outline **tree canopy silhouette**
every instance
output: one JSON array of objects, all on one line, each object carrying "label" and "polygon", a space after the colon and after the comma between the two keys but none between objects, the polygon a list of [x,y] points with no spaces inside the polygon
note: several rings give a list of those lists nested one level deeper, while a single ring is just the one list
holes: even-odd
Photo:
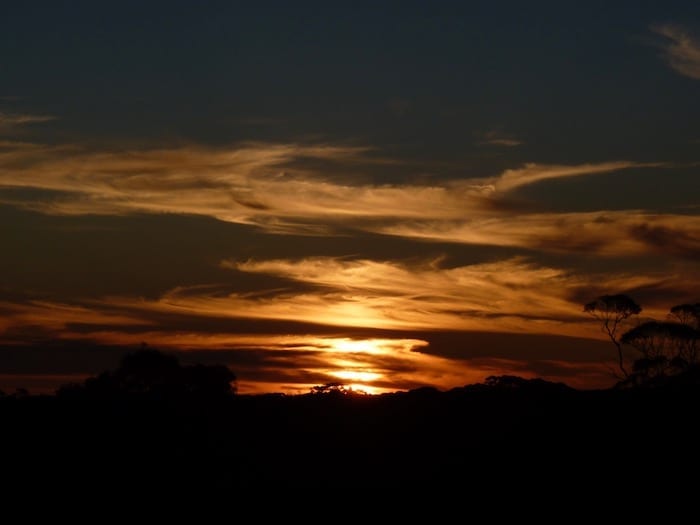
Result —
[{"label": "tree canopy silhouette", "polygon": [[62,396],[83,396],[101,398],[144,398],[157,399],[226,397],[234,394],[236,375],[225,365],[206,365],[198,364],[182,366],[176,358],[153,349],[142,349],[124,356],[117,370],[104,372],[94,378],[90,378],[80,385],[68,385],[59,389],[58,394]]},{"label": "tree canopy silhouette", "polygon": [[700,303],[688,304],[683,304],[677,305],[671,308],[669,316],[675,319],[682,324],[690,326],[700,331]]},{"label": "tree canopy silhouette", "polygon": [[595,300],[584,305],[584,312],[588,313],[601,322],[601,328],[606,333],[617,349],[618,355],[618,365],[625,378],[629,375],[624,364],[624,358],[621,342],[618,337],[618,332],[623,321],[634,315],[639,314],[642,310],[641,306],[628,296],[624,294],[617,294],[615,295],[604,295],[600,296]]},{"label": "tree canopy silhouette", "polygon": [[346,396],[363,396],[368,394],[365,391],[361,390],[356,390],[346,384],[337,382],[332,382],[321,385],[317,385],[310,388],[310,394],[319,395]]},{"label": "tree canopy silhouette", "polygon": [[635,361],[632,379],[636,382],[646,381],[655,378],[684,371],[698,362],[698,354],[697,349],[700,332],[691,325],[678,322],[662,322],[651,320],[643,323],[629,330],[621,336],[621,342],[630,345],[639,351],[643,357]]}]

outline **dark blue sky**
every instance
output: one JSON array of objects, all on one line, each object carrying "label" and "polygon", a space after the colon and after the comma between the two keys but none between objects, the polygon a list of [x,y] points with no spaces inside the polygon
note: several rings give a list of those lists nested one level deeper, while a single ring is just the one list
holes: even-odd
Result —
[{"label": "dark blue sky", "polygon": [[[19,97],[10,107],[58,116],[55,128],[68,139],[151,141],[190,140],[218,145],[240,140],[331,140],[370,144],[385,151],[424,160],[460,160],[478,172],[501,168],[502,160],[567,162],[629,158],[653,160],[677,158],[692,159],[692,140],[700,137],[700,99],[696,80],[670,73],[661,55],[663,38],[649,30],[655,25],[673,23],[697,31],[700,10],[695,2],[442,2],[348,3],[268,2],[256,3],[222,2],[19,2],[5,7],[0,25],[0,94]],[[487,133],[516,138],[525,144],[495,158],[477,142]]]}]

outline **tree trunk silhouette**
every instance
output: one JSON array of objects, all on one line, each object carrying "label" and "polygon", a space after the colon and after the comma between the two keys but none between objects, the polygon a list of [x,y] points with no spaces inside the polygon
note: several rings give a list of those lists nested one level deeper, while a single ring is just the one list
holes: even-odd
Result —
[{"label": "tree trunk silhouette", "polygon": [[[612,342],[616,346],[618,354],[618,365],[622,373],[624,378],[630,377],[624,365],[624,358],[621,344],[616,337],[617,328],[620,320],[618,319],[611,320],[606,320],[604,324],[604,328]],[[609,325],[612,321],[612,327]]]},{"label": "tree trunk silhouette", "polygon": [[624,366],[624,359],[621,345],[618,341],[611,337],[612,341],[616,345],[618,352],[619,363],[619,367],[623,374],[626,379],[629,375],[626,370]]}]

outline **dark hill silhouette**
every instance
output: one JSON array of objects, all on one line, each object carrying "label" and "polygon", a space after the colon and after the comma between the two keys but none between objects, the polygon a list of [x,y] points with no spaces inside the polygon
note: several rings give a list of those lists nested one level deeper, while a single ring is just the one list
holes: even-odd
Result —
[{"label": "dark hill silhouette", "polygon": [[[700,437],[694,414],[700,400],[700,369],[696,365],[645,388],[579,391],[558,383],[512,376],[493,376],[483,383],[442,391],[428,387],[376,396],[360,395],[329,386],[304,395],[234,395],[231,384],[233,374],[224,367],[196,365],[182,366],[170,357],[148,349],[126,357],[118,369],[61,390],[56,396],[5,396],[0,399],[0,416],[7,431],[0,435],[2,451],[12,451],[3,465],[3,476],[19,486],[25,483],[48,483],[61,473],[61,483],[75,491],[127,482],[131,490],[279,486],[293,482],[307,487],[328,485],[353,487],[452,486],[471,481],[498,484],[523,478],[529,472],[545,473],[549,479],[645,475],[673,475],[680,463],[668,460],[650,462],[639,458],[672,457],[680,442],[692,447]],[[690,471],[698,467],[695,453],[683,458],[682,469]]]}]

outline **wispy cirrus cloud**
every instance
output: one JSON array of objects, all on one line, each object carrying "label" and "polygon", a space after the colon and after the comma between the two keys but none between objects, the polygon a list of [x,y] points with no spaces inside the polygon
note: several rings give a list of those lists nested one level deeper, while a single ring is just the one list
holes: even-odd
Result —
[{"label": "wispy cirrus cloud", "polygon": [[54,213],[85,213],[172,212],[202,214],[233,222],[254,223],[257,216],[273,216],[281,218],[366,217],[432,217],[455,218],[483,207],[483,197],[497,198],[492,193],[506,193],[523,186],[550,179],[577,177],[636,168],[655,168],[661,164],[624,161],[567,166],[529,164],[489,178],[468,178],[431,185],[391,184],[353,184],[334,181],[332,164],[325,169],[303,165],[305,159],[358,165],[391,162],[367,156],[368,148],[319,145],[276,144],[243,144],[231,150],[210,150],[192,147],[179,149],[92,153],[73,148],[6,142],[0,152],[0,165],[5,169],[0,176],[0,187],[25,187],[64,192],[53,201],[36,203],[37,208]]},{"label": "wispy cirrus cloud", "polygon": [[11,341],[17,336],[19,342],[36,339],[42,339],[57,335],[65,335],[71,325],[78,324],[121,327],[128,326],[146,326],[151,323],[147,320],[127,313],[115,312],[79,304],[41,300],[31,300],[22,302],[0,301],[0,336],[4,342]]},{"label": "wispy cirrus cloud", "polygon": [[[87,372],[93,374],[116,364],[120,355],[137,347],[144,341],[170,352],[179,352],[182,359],[210,359],[230,365],[239,376],[239,387],[242,392],[306,392],[313,385],[339,381],[372,393],[437,384],[445,388],[476,382],[488,375],[518,371],[523,376],[533,376],[536,372],[529,369],[527,359],[441,356],[439,352],[423,352],[429,344],[426,339],[410,338],[401,333],[384,332],[384,337],[355,337],[301,333],[290,335],[201,331],[191,332],[176,329],[177,319],[168,324],[167,319],[144,321],[144,313],[153,312],[152,305],[122,308],[113,302],[76,305],[31,301],[23,304],[3,302],[0,307],[7,314],[2,320],[10,326],[0,326],[3,343],[0,354],[0,367],[11,372],[21,384],[46,391],[71,381],[80,381]],[[83,367],[77,371],[64,364],[59,357],[67,352],[73,357],[84,352]],[[549,365],[547,377],[557,378],[557,370]],[[215,316],[223,316],[232,313],[213,310]],[[189,305],[179,304],[177,309],[180,314]],[[60,375],[69,371],[78,374],[73,376]],[[49,346],[45,342],[58,336]],[[558,368],[565,372],[567,363]],[[31,331],[33,338],[25,338]],[[172,305],[173,293],[168,302]]]},{"label": "wispy cirrus cloud", "polygon": [[471,244],[518,247],[550,252],[571,253],[594,253],[604,256],[639,256],[647,254],[660,254],[688,259],[696,259],[700,254],[700,216],[645,213],[641,211],[606,211],[604,212],[515,214],[496,217],[485,217],[463,220],[406,221],[383,225],[377,230],[381,233],[427,240]]},{"label": "wispy cirrus cloud", "polygon": [[[645,290],[663,290],[683,297],[700,293],[700,282],[693,271],[682,275],[631,273],[583,274],[518,257],[494,262],[448,267],[442,259],[427,260],[421,263],[328,257],[310,257],[301,259],[223,260],[220,266],[238,272],[271,276],[289,281],[287,286],[244,293],[225,285],[179,286],[156,298],[114,297],[61,303],[35,300],[1,303],[0,339],[18,344],[50,338],[130,348],[145,340],[158,347],[199,352],[213,351],[230,358],[245,391],[305,391],[312,385],[341,380],[375,392],[437,383],[444,388],[481,380],[488,374],[511,373],[527,376],[541,375],[581,386],[599,386],[610,380],[604,365],[590,363],[586,352],[570,353],[566,338],[560,341],[562,347],[542,352],[514,341],[499,349],[475,349],[468,336],[455,337],[446,349],[444,342],[432,348],[433,334],[484,333],[581,337],[605,337],[582,311],[583,302],[610,289],[635,295]],[[645,314],[662,318],[669,305],[644,301]],[[280,321],[295,322],[295,329],[284,333],[279,330]],[[270,322],[267,333],[255,332],[258,322]],[[572,371],[580,359],[587,362],[575,378]],[[41,372],[29,367],[23,372]]]},{"label": "wispy cirrus cloud", "polygon": [[[184,362],[210,362],[227,364],[237,373],[239,391],[246,394],[267,392],[306,393],[312,386],[332,382],[341,382],[371,393],[404,390],[429,385],[445,389],[483,381],[488,375],[515,374],[525,377],[542,377],[584,388],[607,386],[612,382],[605,365],[582,356],[571,356],[572,360],[550,359],[529,359],[525,356],[502,357],[464,356],[458,358],[442,356],[421,351],[429,344],[421,339],[325,337],[310,335],[263,336],[243,334],[198,334],[154,332],[139,334]],[[140,344],[139,337],[121,332],[94,334],[107,341],[120,341],[120,345],[100,344],[79,338],[55,343],[51,346],[25,344],[0,346],[0,368],[6,373],[0,377],[4,384],[28,387],[34,392],[50,392],[60,385],[82,381],[86,377],[114,367],[122,356]],[[60,356],[67,352],[79,362],[68,362]]]},{"label": "wispy cirrus cloud", "polygon": [[[581,300],[609,289],[628,291],[663,286],[679,276],[618,274],[606,275],[584,275],[558,268],[539,265],[521,258],[449,268],[442,267],[440,261],[428,261],[422,264],[402,264],[396,262],[317,257],[294,260],[281,259],[262,261],[223,261],[223,266],[237,271],[277,276],[305,286],[299,287],[292,284],[282,289],[264,290],[254,293],[242,293],[219,286],[176,288],[154,300],[135,300],[131,298],[108,298],[105,303],[132,311],[154,312],[200,316],[281,320],[342,327],[359,327],[390,330],[478,330],[523,333],[537,332],[573,336],[588,336],[591,332],[581,311]],[[683,275],[684,291],[695,290],[700,294],[700,282]]]},{"label": "wispy cirrus cloud", "polygon": [[[373,159],[364,157],[367,148],[278,144],[246,144],[229,151],[218,151],[195,148],[118,152],[91,153],[55,147],[7,147],[0,151],[0,165],[5,169],[0,176],[0,186],[33,188],[57,192],[56,199],[24,203],[28,207],[49,213],[70,214],[186,213],[211,216],[221,220],[246,224],[256,224],[271,229],[286,221],[342,215],[378,215],[392,212],[391,208],[382,213],[382,207],[398,200],[394,188],[355,187],[332,182],[318,170],[303,166],[305,160],[350,163],[373,163]],[[432,191],[427,187],[414,197],[416,205],[423,194]]]},{"label": "wispy cirrus cloud", "polygon": [[[392,163],[390,159],[374,157],[367,148],[345,146],[247,143],[228,150],[214,150],[194,147],[120,152],[88,152],[72,147],[7,142],[0,145],[0,188],[23,188],[42,190],[39,197],[0,196],[5,203],[51,214],[83,215],[90,214],[176,213],[210,216],[219,220],[255,226],[269,232],[326,235],[351,230],[453,242],[534,248],[558,251],[596,250],[603,254],[654,250],[653,232],[660,227],[671,228],[680,242],[667,242],[677,253],[694,252],[697,236],[697,221],[691,217],[646,215],[642,212],[560,214],[523,213],[509,207],[510,194],[521,187],[550,180],[588,176],[631,169],[662,168],[665,164],[622,161],[574,165],[549,165],[529,164],[489,177],[449,180],[429,185],[344,182],[333,177],[334,166],[356,166],[361,172],[363,166]],[[613,221],[625,227],[613,234],[602,224]]]},{"label": "wispy cirrus cloud", "polygon": [[499,146],[512,147],[518,146],[522,144],[522,141],[516,139],[504,138],[494,138],[484,141],[483,143],[491,145]]},{"label": "wispy cirrus cloud", "polygon": [[56,117],[51,115],[44,115],[24,113],[12,113],[0,112],[0,130],[7,130],[19,126],[30,124],[46,122],[56,120]]},{"label": "wispy cirrus cloud", "polygon": [[510,135],[503,134],[495,131],[490,131],[483,134],[477,144],[491,146],[514,147],[522,145],[523,141],[517,139]]},{"label": "wispy cirrus cloud", "polygon": [[669,24],[652,26],[651,30],[667,39],[663,48],[664,52],[663,56],[669,66],[678,73],[687,77],[695,79],[700,79],[700,38],[696,35],[692,34],[689,30],[679,25]]},{"label": "wispy cirrus cloud", "polygon": [[636,168],[646,168],[663,167],[664,163],[645,163],[626,161],[617,161],[592,164],[568,165],[540,165],[532,163],[519,168],[507,170],[497,177],[493,178],[491,183],[495,189],[501,192],[508,192],[521,187],[547,180],[577,177],[601,174]]}]

